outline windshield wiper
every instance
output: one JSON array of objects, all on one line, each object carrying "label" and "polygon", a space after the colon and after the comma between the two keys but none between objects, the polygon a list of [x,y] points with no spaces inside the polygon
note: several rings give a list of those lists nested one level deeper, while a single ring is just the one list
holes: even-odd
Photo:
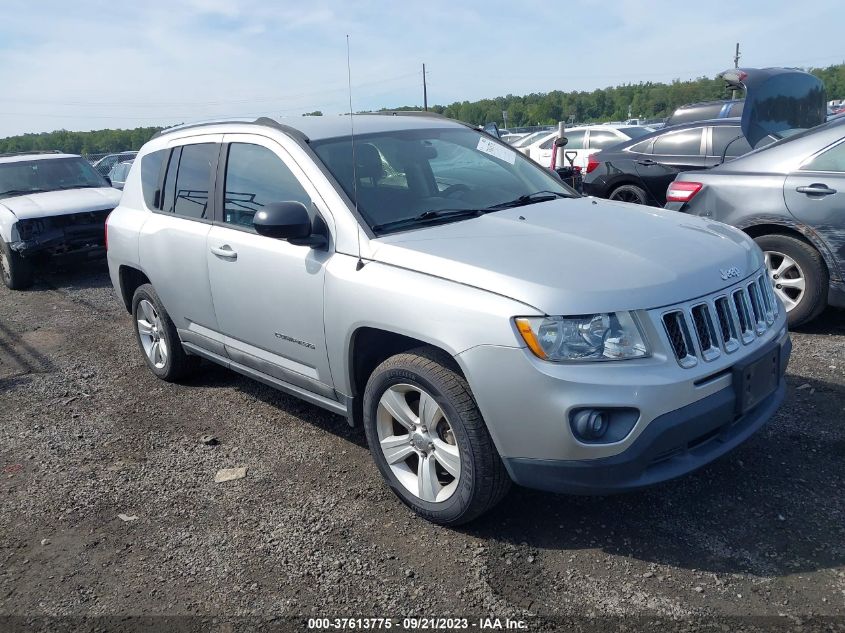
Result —
[{"label": "windshield wiper", "polygon": [[567,198],[572,197],[563,193],[549,190],[544,190],[521,196],[514,200],[508,201],[480,209],[446,209],[426,211],[416,216],[400,219],[372,226],[372,231],[377,231],[393,229],[465,218],[476,217],[499,210],[548,201],[559,198]]},{"label": "windshield wiper", "polygon": [[486,209],[443,209],[441,210],[429,210],[414,216],[374,225],[371,227],[373,231],[380,231],[388,229],[402,228],[408,226],[423,225],[438,222],[479,216],[486,212]]},{"label": "windshield wiper", "polygon": [[9,190],[0,192],[0,196],[9,196],[9,197],[25,195],[44,192],[45,190],[38,189],[34,189],[28,190],[16,189],[18,190]]},{"label": "windshield wiper", "polygon": [[487,207],[486,211],[491,211],[518,207],[552,200],[558,198],[567,198],[571,197],[561,192],[557,192],[549,190],[544,190],[521,196],[513,200],[504,202]]}]

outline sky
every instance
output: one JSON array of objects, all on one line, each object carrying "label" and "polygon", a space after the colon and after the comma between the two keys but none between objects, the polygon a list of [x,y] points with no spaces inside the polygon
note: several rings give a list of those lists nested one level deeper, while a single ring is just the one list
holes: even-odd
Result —
[{"label": "sky", "polygon": [[355,111],[422,103],[422,64],[426,63],[429,104],[556,90],[589,90],[619,84],[712,76],[732,66],[735,43],[741,42],[741,66],[824,66],[845,61],[845,44],[841,34],[845,8],[841,0],[759,0],[691,2],[684,0],[573,0],[568,2],[424,0],[375,1],[165,0],[96,1],[92,0],[0,0],[0,137],[27,132],[129,128],[239,116],[295,118],[315,109],[332,116],[348,110],[346,35],[351,49],[352,104]]}]

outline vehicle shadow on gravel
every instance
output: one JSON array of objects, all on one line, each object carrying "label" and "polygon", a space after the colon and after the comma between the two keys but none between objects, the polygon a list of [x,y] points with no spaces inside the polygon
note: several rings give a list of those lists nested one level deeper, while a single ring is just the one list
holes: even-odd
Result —
[{"label": "vehicle shadow on gravel", "polygon": [[37,266],[35,273],[35,282],[33,289],[37,290],[50,289],[55,290],[61,288],[71,287],[75,289],[83,289],[102,288],[111,285],[106,259],[93,259],[84,261],[55,261],[45,262]]},{"label": "vehicle shadow on gravel", "polygon": [[808,323],[793,330],[795,334],[840,334],[845,332],[845,310],[828,307],[820,316]]},{"label": "vehicle shadow on gravel", "polygon": [[275,389],[210,362],[203,361],[202,369],[194,376],[185,381],[185,385],[216,388],[234,388],[251,398],[261,401],[288,415],[296,417],[300,422],[309,424],[368,450],[363,430],[351,427],[343,416],[335,414],[281,391]]},{"label": "vehicle shadow on gravel", "polygon": [[[701,571],[750,574],[766,578],[839,567],[845,563],[845,427],[842,422],[845,405],[845,385],[801,378],[789,387],[789,397],[776,418],[737,450],[691,475],[644,491],[605,497],[584,497],[556,495],[515,488],[497,509],[461,531],[498,544],[501,558],[515,545],[541,550],[573,550],[594,549],[640,561]],[[501,582],[519,570],[503,568]]]}]

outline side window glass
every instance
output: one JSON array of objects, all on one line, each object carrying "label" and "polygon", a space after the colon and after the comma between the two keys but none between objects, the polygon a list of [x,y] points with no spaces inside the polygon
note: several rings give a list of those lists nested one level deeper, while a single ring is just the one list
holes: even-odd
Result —
[{"label": "side window glass", "polygon": [[243,227],[252,228],[255,213],[270,203],[288,201],[297,201],[303,203],[311,211],[311,200],[297,178],[277,155],[267,148],[258,145],[242,143],[233,143],[229,148],[224,190],[224,222]]},{"label": "side window glass", "polygon": [[641,153],[650,154],[652,150],[651,151],[651,146],[653,139],[647,139],[628,147],[628,151],[637,153]]},{"label": "side window glass", "polygon": [[702,127],[678,132],[668,133],[656,139],[654,144],[653,153],[657,155],[678,156],[697,156],[701,154],[701,143]]},{"label": "side window glass", "polygon": [[726,157],[735,157],[740,156],[751,151],[751,147],[742,134],[740,126],[714,126],[712,129],[712,155],[720,158],[727,148]]},{"label": "side window glass", "polygon": [[556,137],[552,136],[540,145],[540,149],[551,149],[553,145],[554,141]]},{"label": "side window glass", "polygon": [[845,172],[845,142],[840,142],[839,144],[817,156],[808,163],[804,165],[801,169],[805,171]]},{"label": "side window glass", "polygon": [[589,145],[591,149],[603,149],[624,141],[623,139],[612,132],[606,131],[591,131],[589,141]]},{"label": "side window glass", "polygon": [[569,132],[565,131],[564,134],[568,140],[567,144],[562,151],[583,149],[584,145],[585,131],[581,130],[582,131],[571,131]]},{"label": "side window glass", "polygon": [[141,160],[141,176],[142,192],[146,206],[151,209],[155,209],[160,208],[161,200],[161,192],[159,191],[161,172],[164,164],[171,150],[159,150],[145,155]]},{"label": "side window glass", "polygon": [[208,207],[212,165],[218,150],[218,145],[211,143],[183,145],[176,180],[175,197],[173,211],[176,215],[199,219],[208,219]]},{"label": "side window glass", "polygon": [[172,150],[170,154],[169,161],[167,165],[165,179],[163,187],[162,202],[159,208],[163,211],[169,213],[173,213],[176,193],[176,175],[178,171],[179,163],[181,157],[182,147],[177,147]]}]

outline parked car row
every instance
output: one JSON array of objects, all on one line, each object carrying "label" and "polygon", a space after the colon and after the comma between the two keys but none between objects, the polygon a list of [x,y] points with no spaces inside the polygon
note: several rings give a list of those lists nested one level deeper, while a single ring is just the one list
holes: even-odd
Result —
[{"label": "parked car row", "polygon": [[[716,219],[744,229],[763,248],[770,276],[794,327],[815,318],[827,305],[845,307],[845,241],[841,237],[845,231],[845,144],[845,118],[823,124],[827,115],[822,83],[812,75],[791,69],[733,70],[724,74],[729,83],[746,90],[746,100],[694,104],[680,108],[667,122],[667,127],[638,140],[622,143],[589,158],[583,185],[586,194],[621,201],[659,206]],[[722,118],[700,120],[717,112]]]}]

